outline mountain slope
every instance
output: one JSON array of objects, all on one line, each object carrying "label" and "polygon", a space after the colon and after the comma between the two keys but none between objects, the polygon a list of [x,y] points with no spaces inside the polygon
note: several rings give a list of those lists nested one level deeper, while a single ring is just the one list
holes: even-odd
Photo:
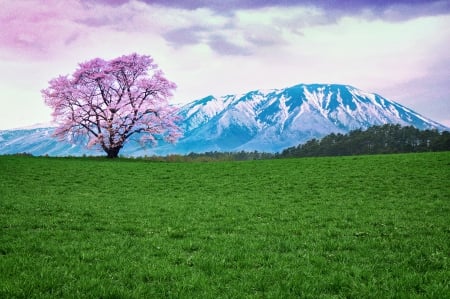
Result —
[{"label": "mountain slope", "polygon": [[[375,94],[368,93],[347,85],[327,84],[300,84],[289,88],[269,90],[258,90],[240,95],[229,95],[218,98],[211,96],[189,103],[180,109],[179,114],[184,120],[181,125],[184,130],[184,137],[175,145],[162,144],[154,148],[142,148],[138,142],[131,142],[122,150],[120,154],[135,156],[154,155],[164,155],[172,153],[185,154],[191,152],[222,151],[255,151],[276,152],[288,147],[302,143],[313,138],[320,138],[330,133],[345,133],[351,130],[389,123],[414,126],[420,129],[428,129],[449,130],[445,126],[426,118],[406,107]],[[0,132],[0,154],[26,152],[36,155],[104,155],[101,151],[87,150],[80,146],[76,146],[66,143],[58,143],[50,137],[52,128],[40,129],[6,131]]]},{"label": "mountain slope", "polygon": [[313,138],[319,138],[332,132],[343,133],[354,129],[389,123],[405,125],[412,125],[420,129],[434,128],[443,130],[447,128],[416,113],[408,108],[377,95],[364,92],[350,86],[317,84],[309,85],[301,84],[285,89],[262,91],[253,91],[243,95],[218,98],[210,97],[196,101],[183,107],[180,113],[186,120],[184,126],[186,130],[185,138],[179,142],[177,148],[185,151],[224,150],[242,150],[279,151],[283,148],[301,143]]}]

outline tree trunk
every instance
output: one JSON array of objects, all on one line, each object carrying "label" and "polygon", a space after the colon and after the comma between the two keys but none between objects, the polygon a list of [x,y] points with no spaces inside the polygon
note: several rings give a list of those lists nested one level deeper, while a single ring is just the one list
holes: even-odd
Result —
[{"label": "tree trunk", "polygon": [[107,153],[107,158],[111,158],[111,159],[119,157],[118,156],[118,154],[121,148],[122,147],[114,147],[106,149],[105,148],[105,152]]}]

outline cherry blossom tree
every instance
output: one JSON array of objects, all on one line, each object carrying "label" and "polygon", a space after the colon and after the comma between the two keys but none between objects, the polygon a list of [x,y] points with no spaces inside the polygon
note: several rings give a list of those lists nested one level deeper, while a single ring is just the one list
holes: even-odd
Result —
[{"label": "cherry blossom tree", "polygon": [[172,92],[177,86],[166,78],[150,56],[134,54],[126,55],[108,61],[98,58],[80,64],[71,76],[60,76],[49,81],[49,87],[42,92],[45,103],[53,109],[53,117],[58,126],[54,132],[55,136],[62,140],[68,140],[72,142],[87,142],[88,147],[99,146],[104,150],[109,158],[116,158],[123,147],[132,137],[138,136],[142,144],[149,142],[156,144],[161,139],[174,143],[181,135],[181,130],[176,124],[180,120],[176,113],[178,109],[168,104],[168,99],[172,96]]}]

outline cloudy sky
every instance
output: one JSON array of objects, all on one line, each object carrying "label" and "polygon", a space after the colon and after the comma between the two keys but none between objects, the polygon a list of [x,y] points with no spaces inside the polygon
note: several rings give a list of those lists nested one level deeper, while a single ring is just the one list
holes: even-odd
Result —
[{"label": "cloudy sky", "polygon": [[418,0],[407,1],[399,0],[334,1],[330,0],[305,1],[283,0],[87,0],[0,0],[0,130],[51,121],[50,109],[44,105],[40,91],[48,86],[48,81],[56,76],[73,73],[79,63],[97,57],[108,59],[135,52],[152,56],[169,79],[178,85],[172,103],[185,103],[211,94],[218,96],[260,89],[282,88],[301,83],[341,83],[380,94],[450,127],[450,1]]}]

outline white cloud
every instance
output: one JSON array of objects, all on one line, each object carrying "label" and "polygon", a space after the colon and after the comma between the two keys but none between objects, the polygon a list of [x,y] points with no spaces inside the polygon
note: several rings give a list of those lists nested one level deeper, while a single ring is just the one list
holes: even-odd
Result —
[{"label": "white cloud", "polygon": [[[173,101],[186,102],[211,94],[219,95],[244,92],[255,89],[281,88],[299,83],[343,83],[383,95],[399,96],[393,99],[407,106],[414,103],[414,91],[408,91],[407,85],[422,80],[441,82],[434,86],[433,98],[442,102],[448,89],[442,87],[449,75],[450,56],[447,48],[450,43],[450,17],[446,15],[431,17],[414,18],[403,22],[391,22],[355,17],[329,19],[325,11],[311,7],[302,8],[292,7],[285,8],[269,7],[251,10],[240,10],[221,15],[209,9],[187,10],[147,4],[136,0],[117,6],[109,6],[93,2],[65,1],[65,6],[57,5],[42,8],[39,0],[29,0],[0,11],[0,41],[0,68],[10,70],[0,74],[1,105],[8,108],[0,112],[0,128],[10,127],[14,120],[28,124],[49,114],[40,96],[40,90],[46,87],[48,80],[60,74],[72,73],[80,62],[96,57],[111,58],[134,52],[152,55],[170,80],[179,85]],[[445,120],[450,111],[432,111],[430,117]],[[22,37],[16,38],[13,32],[23,32]],[[36,33],[30,28],[37,28],[45,33]],[[428,93],[425,86],[421,92]],[[57,20],[48,16],[58,16]]]}]

